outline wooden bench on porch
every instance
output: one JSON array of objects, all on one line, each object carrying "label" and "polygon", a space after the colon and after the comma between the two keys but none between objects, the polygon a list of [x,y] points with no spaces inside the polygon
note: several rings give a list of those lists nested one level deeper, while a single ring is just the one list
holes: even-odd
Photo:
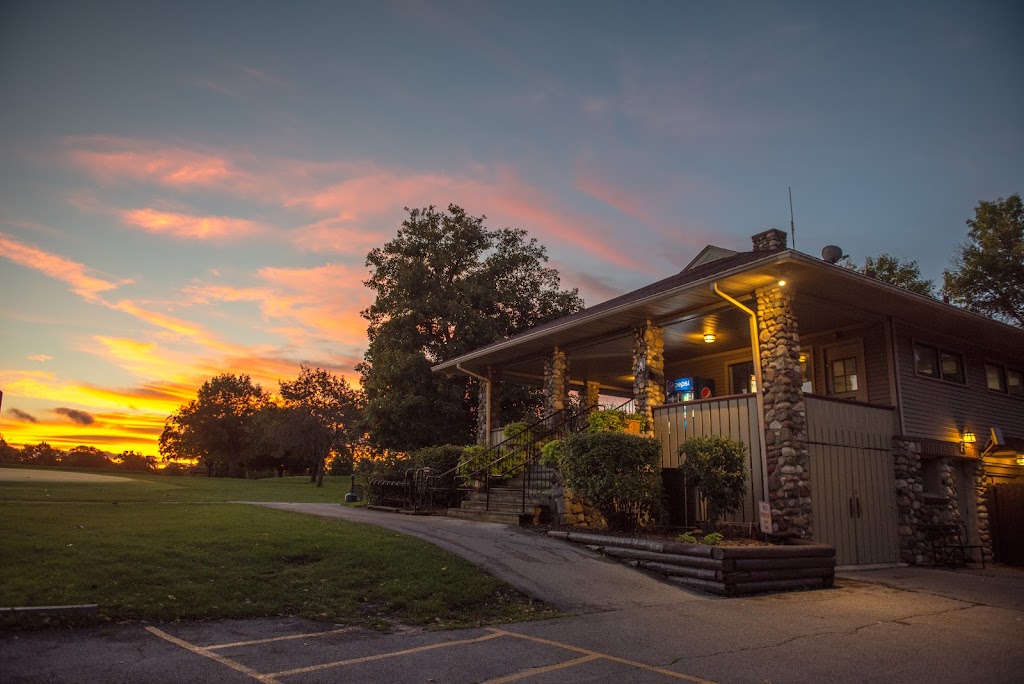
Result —
[{"label": "wooden bench on porch", "polygon": [[947,565],[955,565],[960,563],[979,562],[974,559],[973,550],[977,549],[983,569],[985,567],[984,548],[981,544],[969,544],[965,542],[966,537],[962,525],[955,523],[943,523],[925,525],[926,536],[931,548],[933,557],[933,566],[938,566],[940,562]]}]

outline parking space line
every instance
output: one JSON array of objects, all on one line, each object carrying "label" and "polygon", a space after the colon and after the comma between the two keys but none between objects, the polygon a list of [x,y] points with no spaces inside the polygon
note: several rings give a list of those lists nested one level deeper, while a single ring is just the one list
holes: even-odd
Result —
[{"label": "parking space line", "polygon": [[323,670],[374,661],[443,648],[469,644],[480,643],[504,636],[504,633],[492,633],[480,637],[462,640],[442,642],[399,651],[379,654],[310,666],[272,673],[266,676],[275,678]]},{"label": "parking space line", "polygon": [[585,655],[579,658],[548,666],[533,668],[509,675],[493,679],[487,680],[482,684],[505,684],[534,676],[571,667],[602,658],[596,654],[590,655]]},{"label": "parking space line", "polygon": [[355,631],[357,627],[347,627],[321,632],[282,636],[278,637],[213,645],[204,647],[209,650],[223,649],[227,648],[262,644],[289,640],[318,637]]},{"label": "parking space line", "polygon": [[580,653],[650,671],[659,673],[674,678],[694,682],[700,684],[715,684],[714,682],[663,668],[595,651],[548,639],[492,628],[487,629],[493,633],[504,636],[508,636],[548,645]]},{"label": "parking space line", "polygon": [[173,636],[154,627],[148,625],[145,629],[154,635],[181,647],[193,653],[206,657],[229,667],[237,671],[252,677],[263,684],[281,684],[271,675],[262,674],[235,661],[209,650]]}]

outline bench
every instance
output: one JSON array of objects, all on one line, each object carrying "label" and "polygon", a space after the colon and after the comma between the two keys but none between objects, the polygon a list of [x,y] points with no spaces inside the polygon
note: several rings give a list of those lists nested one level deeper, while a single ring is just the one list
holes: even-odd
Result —
[{"label": "bench", "polygon": [[943,564],[950,565],[955,565],[959,562],[963,564],[976,562],[973,555],[974,549],[978,550],[981,566],[985,569],[984,547],[979,544],[969,544],[964,541],[966,536],[961,525],[956,523],[946,523],[944,524],[930,524],[925,526],[926,536],[931,547],[933,558],[933,566],[938,566],[941,556]]}]

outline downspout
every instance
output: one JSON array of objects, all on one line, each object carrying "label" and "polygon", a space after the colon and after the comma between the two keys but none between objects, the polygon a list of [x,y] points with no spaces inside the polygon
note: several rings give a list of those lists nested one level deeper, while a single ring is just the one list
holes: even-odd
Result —
[{"label": "downspout", "polygon": [[490,447],[491,433],[491,383],[489,379],[465,368],[460,363],[456,363],[456,368],[460,371],[483,382],[485,387],[485,433],[486,447]]},{"label": "downspout", "polygon": [[756,386],[756,400],[758,423],[760,432],[759,447],[762,470],[762,487],[763,501],[769,503],[768,473],[765,414],[763,391],[761,360],[756,313],[735,299],[720,290],[716,282],[710,285],[713,292],[742,311],[748,316]]}]

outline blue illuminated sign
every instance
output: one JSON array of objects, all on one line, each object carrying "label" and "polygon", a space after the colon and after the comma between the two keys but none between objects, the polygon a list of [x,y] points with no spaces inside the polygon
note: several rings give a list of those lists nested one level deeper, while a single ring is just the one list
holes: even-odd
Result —
[{"label": "blue illuminated sign", "polygon": [[676,378],[672,383],[672,392],[686,392],[693,391],[694,384],[692,377]]}]

